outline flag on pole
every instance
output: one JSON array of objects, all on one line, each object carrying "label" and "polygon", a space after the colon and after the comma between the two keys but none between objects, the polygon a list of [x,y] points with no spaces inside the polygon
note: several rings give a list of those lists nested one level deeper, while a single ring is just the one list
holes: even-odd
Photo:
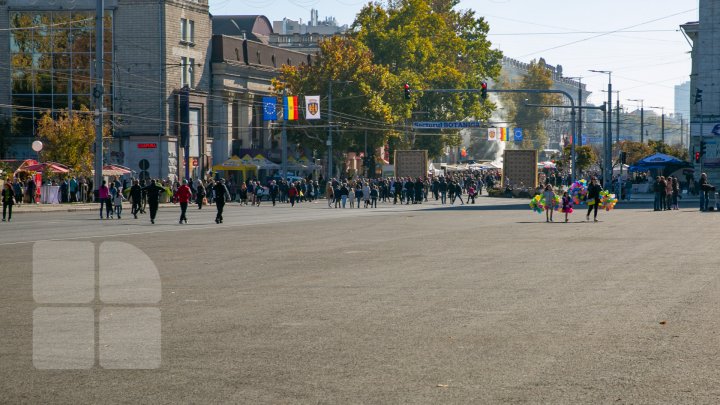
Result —
[{"label": "flag on pole", "polygon": [[488,141],[497,141],[497,129],[495,128],[488,128]]},{"label": "flag on pole", "polygon": [[320,96],[305,96],[305,104],[306,120],[315,120],[321,118],[320,113]]},{"label": "flag on pole", "polygon": [[523,132],[522,128],[515,128],[514,131],[514,142],[522,142],[523,140]]},{"label": "flag on pole", "polygon": [[263,97],[263,120],[268,121],[277,120],[277,102],[276,98],[272,97]]},{"label": "flag on pole", "polygon": [[507,127],[501,127],[500,130],[500,141],[508,141]]},{"label": "flag on pole", "polygon": [[298,96],[288,96],[284,98],[284,103],[283,107],[284,117],[286,121],[291,121],[298,120]]}]

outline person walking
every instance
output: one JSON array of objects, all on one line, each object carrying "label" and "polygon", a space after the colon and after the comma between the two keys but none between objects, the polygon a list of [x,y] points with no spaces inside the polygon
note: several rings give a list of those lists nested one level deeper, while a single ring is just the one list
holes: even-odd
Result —
[{"label": "person walking", "polygon": [[133,185],[130,188],[129,197],[131,200],[131,212],[136,220],[137,218],[137,214],[141,211],[142,197],[143,193],[142,188],[139,184],[139,182],[137,179],[133,181]]},{"label": "person walking", "polygon": [[184,179],[181,186],[178,187],[176,194],[178,203],[180,204],[181,213],[179,221],[180,224],[184,223],[187,224],[187,219],[186,214],[189,202],[192,194],[187,179]]},{"label": "person walking", "polygon": [[202,207],[205,201],[206,197],[206,190],[203,184],[202,180],[198,180],[196,198],[196,202],[198,206],[198,209],[202,209]]},{"label": "person walking", "polygon": [[[661,182],[661,176],[657,176],[653,184],[654,200],[654,211],[661,211],[662,204],[661,201],[664,188]],[[701,204],[701,211],[702,209],[702,202]]]},{"label": "person walking", "polygon": [[147,201],[149,206],[151,223],[154,224],[155,220],[158,211],[160,195],[166,192],[165,188],[162,187],[156,184],[156,180],[152,179],[149,185],[143,188],[143,192],[145,192],[147,196]]},{"label": "person walking", "polygon": [[569,197],[568,192],[564,191],[562,198],[561,205],[562,203],[561,209],[564,214],[565,212],[565,222],[569,222],[568,215],[573,212],[573,201],[571,197]]},{"label": "person walking", "polygon": [[13,189],[13,185],[9,182],[6,182],[2,190],[1,198],[3,206],[3,211],[2,222],[6,221],[10,222],[12,215],[12,209],[15,202],[15,194]]},{"label": "person walking", "polygon": [[291,207],[294,207],[296,201],[299,193],[298,188],[297,188],[295,183],[291,183],[289,184],[288,193],[289,201],[291,205]]},{"label": "person walking", "polygon": [[373,185],[370,191],[370,196],[371,200],[370,204],[371,208],[377,208],[377,203],[379,195],[379,190],[377,185]]},{"label": "person walking", "polygon": [[113,182],[111,182],[109,188],[109,195],[107,200],[106,201],[106,208],[109,213],[110,220],[111,219],[113,219],[114,213],[114,202],[116,195],[117,197],[118,190]]},{"label": "person walking", "polygon": [[275,180],[271,180],[268,190],[272,203],[273,206],[276,206],[276,201],[278,197],[279,193],[279,186],[277,185]]},{"label": "person walking", "polygon": [[332,203],[334,199],[334,190],[331,182],[327,182],[326,191],[326,193],[325,191],[328,207],[328,208],[332,208]]},{"label": "person walking", "polygon": [[673,187],[672,176],[668,176],[666,180],[665,195],[665,210],[671,210],[672,208],[672,203]]},{"label": "person walking", "polygon": [[681,188],[680,187],[679,181],[676,176],[675,178],[673,175],[672,180],[672,199],[671,208],[674,210],[679,210],[679,206],[678,202]]},{"label": "person walking", "polygon": [[122,194],[121,189],[115,188],[116,192],[115,191],[115,195],[113,198],[114,211],[116,216],[117,216],[117,219],[121,219],[122,209],[122,203],[124,199]]},{"label": "person walking", "polygon": [[555,206],[555,194],[553,190],[552,186],[549,182],[545,187],[545,189],[543,193],[543,197],[545,201],[546,222],[553,222],[553,213]]},{"label": "person walking", "polygon": [[18,205],[22,204],[23,200],[23,187],[22,182],[18,179],[16,179],[13,185],[13,189],[15,196],[15,201]]},{"label": "person walking", "polygon": [[224,206],[227,199],[229,199],[229,192],[225,184],[224,179],[221,179],[215,183],[214,188],[215,201],[217,212],[216,219],[215,221],[217,225],[223,222],[223,216]]},{"label": "person walking", "polygon": [[708,182],[706,173],[702,173],[699,180],[698,185],[700,193],[700,211],[707,211],[709,202],[709,195],[712,186]]},{"label": "person walking", "polygon": [[[355,191],[354,193],[355,188],[353,184],[351,183],[348,189],[349,189],[348,197],[349,203],[349,207],[351,208],[355,208]],[[359,202],[358,200],[358,204],[359,206]]]},{"label": "person walking", "polygon": [[105,218],[108,219],[110,215],[110,210],[106,209],[109,204],[108,200],[110,199],[109,189],[106,184],[106,180],[103,180],[98,190],[98,201],[100,204],[100,219],[103,219],[103,213],[105,210]]},{"label": "person walking", "polygon": [[592,177],[590,185],[588,187],[587,202],[589,207],[586,216],[586,220],[589,221],[590,219],[590,214],[594,209],[594,222],[598,222],[597,217],[598,207],[600,202],[600,198],[601,186],[599,185],[597,177]]}]

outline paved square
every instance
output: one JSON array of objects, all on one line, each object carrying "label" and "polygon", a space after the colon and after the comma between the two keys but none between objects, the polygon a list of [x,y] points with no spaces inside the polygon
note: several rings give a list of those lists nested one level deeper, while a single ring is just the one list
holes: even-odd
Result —
[{"label": "paved square", "polygon": [[[584,214],[573,214],[571,223],[549,223],[515,201],[483,199],[473,207],[387,206],[374,210],[329,210],[322,204],[285,208],[228,206],[224,225],[212,224],[213,209],[190,212],[189,225],[177,225],[177,209],[162,209],[155,227],[147,219],[98,222],[92,213],[22,214],[0,237],[3,281],[0,292],[0,402],[63,403],[428,403],[715,403],[720,393],[720,352],[717,234],[720,215],[687,209],[657,213],[641,205],[600,214],[598,223],[584,223]],[[110,241],[128,242],[152,258],[162,280],[162,362],[158,370],[114,370],[44,371],[33,368],[32,242],[39,239]]]}]

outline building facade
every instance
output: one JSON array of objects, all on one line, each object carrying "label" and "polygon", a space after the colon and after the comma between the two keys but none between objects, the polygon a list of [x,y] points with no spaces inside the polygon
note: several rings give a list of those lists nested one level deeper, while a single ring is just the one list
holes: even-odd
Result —
[{"label": "building facade", "polygon": [[[699,151],[701,139],[707,144],[706,153],[701,163],[695,163],[696,171],[703,170],[708,174],[709,182],[713,184],[720,182],[720,73],[717,67],[720,63],[720,54],[716,51],[720,46],[720,2],[709,0],[699,0],[699,21],[689,22],[680,26],[682,30],[692,43],[692,69],[690,73],[690,122],[690,152]],[[698,95],[699,90],[698,102],[695,102]]]},{"label": "building facade", "polygon": [[[113,139],[105,157],[106,161],[123,164],[145,177],[176,178],[183,168],[183,145],[178,144],[178,96],[180,89],[187,88],[190,93],[190,144],[192,161],[198,169],[211,160],[212,152],[207,126],[210,80],[208,55],[211,37],[211,25],[207,0],[163,0],[151,2],[142,0],[105,0],[104,28],[104,104],[112,129]],[[0,0],[0,65],[3,69],[0,82],[0,115],[10,120],[10,146],[5,158],[35,157],[29,146],[37,136],[37,118],[46,113],[54,114],[69,108],[70,113],[80,113],[83,108],[94,110],[92,95],[95,64],[95,0]]]}]

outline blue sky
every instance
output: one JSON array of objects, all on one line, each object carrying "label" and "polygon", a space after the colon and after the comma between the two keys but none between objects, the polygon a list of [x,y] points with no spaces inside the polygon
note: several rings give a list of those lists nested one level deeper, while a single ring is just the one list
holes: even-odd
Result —
[{"label": "blue sky", "polygon": [[[593,94],[591,102],[600,103],[606,96],[608,75],[589,72],[590,69],[612,71],[613,91],[619,90],[621,103],[629,109],[636,109],[636,103],[626,99],[645,99],[645,106],[664,106],[667,113],[674,110],[674,85],[689,80],[691,66],[690,55],[691,46],[679,30],[679,24],[698,20],[698,1],[694,0],[688,2],[673,0],[606,0],[601,2],[584,0],[555,0],[542,2],[535,0],[463,0],[457,8],[475,10],[478,16],[484,16],[490,24],[490,39],[495,47],[503,51],[506,56],[527,62],[542,56],[549,64],[562,65],[565,76],[581,76]],[[263,14],[273,21],[285,18],[307,21],[313,8],[317,9],[321,20],[328,16],[334,16],[340,24],[350,24],[367,1],[341,0],[209,0],[212,14]]]}]

